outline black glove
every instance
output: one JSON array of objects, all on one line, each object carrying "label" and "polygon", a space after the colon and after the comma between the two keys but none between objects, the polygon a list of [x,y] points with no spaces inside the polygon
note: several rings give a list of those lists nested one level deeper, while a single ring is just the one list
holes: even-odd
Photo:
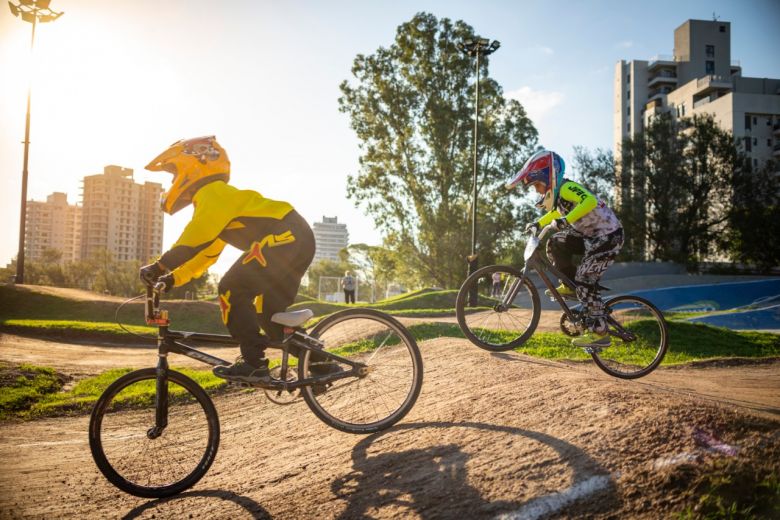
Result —
[{"label": "black glove", "polygon": [[553,224],[553,228],[560,231],[565,229],[569,227],[570,225],[566,219],[567,218],[561,218],[555,219],[552,224]]},{"label": "black glove", "polygon": [[162,276],[157,279],[157,283],[164,283],[163,292],[168,293],[173,289],[174,285],[174,277],[172,273],[170,273]]},{"label": "black glove", "polygon": [[525,231],[531,233],[531,232],[535,235],[537,235],[540,229],[540,225],[536,222],[533,222],[525,226]]},{"label": "black glove", "polygon": [[165,275],[165,270],[161,268],[157,262],[141,267],[139,274],[140,279],[145,285],[149,286],[153,286],[160,276]]}]

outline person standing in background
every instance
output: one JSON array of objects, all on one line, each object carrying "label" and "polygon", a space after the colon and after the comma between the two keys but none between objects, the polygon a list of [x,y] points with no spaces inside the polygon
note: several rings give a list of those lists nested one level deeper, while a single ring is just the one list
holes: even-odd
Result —
[{"label": "person standing in background", "polygon": [[501,272],[495,272],[492,276],[492,297],[496,297],[501,295]]},{"label": "person standing in background", "polygon": [[345,303],[349,304],[351,302],[353,305],[355,302],[355,280],[349,271],[347,271],[341,281],[341,285],[345,295]]}]

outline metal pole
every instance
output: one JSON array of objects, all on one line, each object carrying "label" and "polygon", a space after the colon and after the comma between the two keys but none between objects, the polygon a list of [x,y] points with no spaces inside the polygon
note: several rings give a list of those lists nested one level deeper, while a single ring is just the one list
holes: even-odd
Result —
[{"label": "metal pole", "polygon": [[[30,136],[31,89],[32,85],[32,72],[30,72],[27,101],[24,148],[21,201],[19,242],[19,247],[17,257],[17,271],[15,279],[15,283],[24,284],[25,243],[26,223],[26,210],[28,175],[28,167]],[[33,51],[37,16],[34,16],[32,22],[31,53],[31,63]]]},{"label": "metal pole", "polygon": [[[472,225],[471,248],[471,254],[468,259],[468,275],[474,274],[478,267],[478,263],[476,249],[477,225],[477,184],[478,162],[478,152],[477,148],[478,144],[479,106],[480,66],[480,49],[476,48],[476,53],[475,117],[473,152],[473,186],[472,209]],[[477,305],[477,296],[476,285],[472,285],[472,289],[469,295],[469,306],[473,307]]]},{"label": "metal pole", "polygon": [[480,51],[476,52],[476,88],[474,142],[473,145],[473,192],[472,215],[472,225],[471,256],[476,258],[477,208],[477,184],[478,162],[477,152],[478,140],[479,102],[479,91],[480,73],[479,69],[480,59]]}]

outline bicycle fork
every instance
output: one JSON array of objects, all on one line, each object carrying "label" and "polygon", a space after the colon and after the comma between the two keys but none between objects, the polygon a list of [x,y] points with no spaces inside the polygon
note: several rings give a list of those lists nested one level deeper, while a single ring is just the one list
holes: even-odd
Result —
[{"label": "bicycle fork", "polygon": [[155,425],[146,432],[149,439],[156,439],[162,434],[168,423],[168,407],[169,403],[168,384],[168,373],[169,367],[166,354],[161,353],[156,370],[155,414]]}]

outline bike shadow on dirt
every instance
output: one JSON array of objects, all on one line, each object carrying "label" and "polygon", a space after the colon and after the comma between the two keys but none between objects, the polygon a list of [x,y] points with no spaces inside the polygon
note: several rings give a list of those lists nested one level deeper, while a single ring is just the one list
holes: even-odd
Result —
[{"label": "bike shadow on dirt", "polygon": [[[189,491],[170,497],[154,500],[140,505],[130,511],[121,518],[124,520],[128,520],[140,517],[145,512],[159,508],[159,507],[171,502],[201,497],[206,498],[214,498],[233,503],[236,505],[236,513],[238,513],[238,508],[243,509],[255,519],[272,519],[271,515],[260,504],[249,498],[229,491],[219,490],[201,490],[197,491]],[[222,517],[229,514],[229,511],[223,511],[218,516]]]},{"label": "bike shadow on dirt", "polygon": [[[333,481],[330,488],[335,496],[347,502],[347,508],[338,516],[340,520],[373,517],[377,510],[382,509],[394,516],[402,516],[411,510],[421,518],[452,518],[461,515],[470,518],[493,517],[504,514],[509,518],[541,518],[559,513],[579,499],[598,495],[598,511],[619,510],[621,502],[613,479],[608,470],[577,446],[544,433],[513,427],[476,422],[427,422],[400,425],[365,438],[354,447],[352,453],[353,471]],[[465,429],[508,434],[544,444],[556,452],[560,460],[571,468],[571,487],[550,494],[517,501],[486,499],[479,490],[470,484],[467,463],[472,456],[456,444],[450,443],[416,449],[368,454],[371,444],[385,436],[397,435],[405,431],[415,434],[426,429]],[[526,475],[514,473],[512,479],[538,478],[538,474]],[[486,475],[487,480],[493,480],[494,476]]]}]

